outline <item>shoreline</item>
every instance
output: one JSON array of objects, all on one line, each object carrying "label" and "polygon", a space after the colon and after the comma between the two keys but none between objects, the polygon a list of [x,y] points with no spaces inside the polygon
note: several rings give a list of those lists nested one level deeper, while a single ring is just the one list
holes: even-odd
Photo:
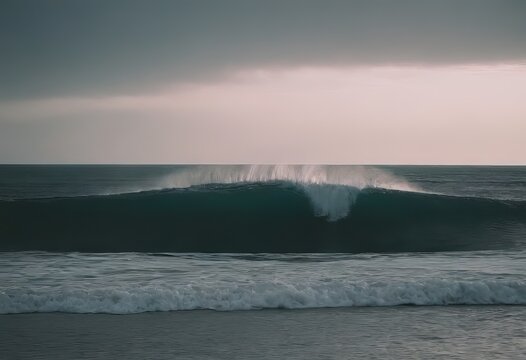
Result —
[{"label": "shoreline", "polygon": [[125,315],[103,314],[34,313],[0,315],[0,359],[93,359],[116,358],[139,359],[149,358],[164,359],[198,359],[335,358],[385,357],[406,358],[419,358],[431,355],[450,357],[462,354],[475,358],[516,357],[526,349],[526,306],[518,305],[508,306],[494,305],[478,306],[463,305],[459,306],[410,306],[298,309],[294,310],[278,309],[250,310],[226,312],[209,310],[196,310],[165,312],[151,312]]}]

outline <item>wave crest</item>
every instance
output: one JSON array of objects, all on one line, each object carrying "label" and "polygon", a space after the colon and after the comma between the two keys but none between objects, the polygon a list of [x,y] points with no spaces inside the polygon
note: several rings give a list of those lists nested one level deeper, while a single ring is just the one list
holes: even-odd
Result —
[{"label": "wave crest", "polygon": [[347,216],[360,190],[367,188],[376,188],[415,192],[423,192],[420,188],[384,170],[372,167],[356,166],[299,165],[237,165],[225,166],[205,165],[203,166],[194,166],[177,172],[161,180],[160,187],[165,189],[170,188],[186,188],[194,186],[212,184],[261,183],[279,181],[284,181],[292,183],[300,188],[309,197],[316,215],[326,217],[331,221],[338,220]]},{"label": "wave crest", "polygon": [[267,182],[278,181],[285,181],[305,185],[339,185],[350,186],[358,189],[371,188],[381,188],[393,190],[412,191],[420,191],[420,189],[403,179],[392,174],[385,170],[371,167],[359,166],[298,165],[233,165],[229,166],[203,165],[182,169],[160,181],[163,188],[184,188],[198,185]]}]

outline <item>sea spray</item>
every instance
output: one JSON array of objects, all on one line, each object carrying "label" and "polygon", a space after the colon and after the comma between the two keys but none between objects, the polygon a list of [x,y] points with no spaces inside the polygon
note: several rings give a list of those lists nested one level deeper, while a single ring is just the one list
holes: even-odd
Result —
[{"label": "sea spray", "polygon": [[348,166],[344,167],[320,165],[203,165],[181,170],[163,178],[158,186],[165,189],[174,188],[186,188],[199,185],[214,184],[266,183],[279,181],[294,184],[304,191],[308,196],[313,206],[315,214],[319,216],[326,216],[331,222],[347,216],[360,190],[368,188],[376,188],[405,191],[422,192],[422,189],[387,171],[373,167],[355,166]]}]

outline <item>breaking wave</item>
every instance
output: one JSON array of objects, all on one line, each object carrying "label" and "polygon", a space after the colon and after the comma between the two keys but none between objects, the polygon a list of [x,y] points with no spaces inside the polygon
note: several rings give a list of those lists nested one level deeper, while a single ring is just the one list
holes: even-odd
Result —
[{"label": "breaking wave", "polygon": [[401,178],[397,177],[386,171],[377,168],[358,166],[345,167],[321,165],[251,165],[209,166],[197,166],[184,169],[162,179],[159,185],[163,189],[186,188],[202,185],[219,184],[241,184],[279,182],[285,182],[293,184],[304,191],[311,201],[315,213],[319,216],[324,216],[332,222],[347,216],[360,190],[371,188],[417,192],[423,192],[420,188],[410,184]]},{"label": "breaking wave", "polygon": [[358,189],[351,186],[315,183],[297,185],[289,181],[270,181],[196,185],[189,187],[120,195],[9,201],[0,201],[0,250],[27,250],[113,252],[131,251],[146,252],[378,252],[439,251],[497,249],[523,246],[526,227],[526,203],[519,201],[502,201],[478,198],[465,198],[423,193],[373,188]]}]

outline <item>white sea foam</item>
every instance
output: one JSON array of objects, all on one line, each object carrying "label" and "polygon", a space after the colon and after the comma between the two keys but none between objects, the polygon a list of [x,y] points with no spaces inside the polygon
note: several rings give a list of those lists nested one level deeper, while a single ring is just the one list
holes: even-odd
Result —
[{"label": "white sea foam", "polygon": [[192,186],[210,184],[225,184],[282,181],[290,182],[300,187],[307,195],[311,201],[316,215],[325,216],[330,220],[337,220],[348,215],[359,191],[366,188],[378,188],[403,191],[420,192],[420,188],[409,183],[403,179],[392,174],[385,170],[372,167],[358,166],[297,165],[245,165],[219,166],[210,165],[206,166],[194,166],[180,170],[161,180],[160,188],[187,188]]},{"label": "white sea foam", "polygon": [[164,286],[160,287],[150,286],[127,288],[74,289],[64,288],[34,291],[20,289],[0,292],[0,313],[55,312],[84,313],[104,313],[123,314],[153,311],[168,311],[202,309],[209,309],[225,311],[270,308],[285,308],[289,309],[364,306],[389,306],[406,304],[423,305],[486,304],[526,304],[526,282],[522,281],[483,280],[471,281],[429,279],[420,281],[360,282],[296,283],[279,281],[215,286],[197,285]]},{"label": "white sea foam", "polygon": [[46,312],[101,313],[136,313],[150,311],[169,311],[199,309],[209,309],[229,311],[268,308],[312,308],[366,306],[476,304],[526,304],[526,281],[524,263],[526,251],[505,251],[410,254],[263,254],[164,254],[169,256],[156,256],[140,253],[98,254],[0,253],[0,313]]}]

